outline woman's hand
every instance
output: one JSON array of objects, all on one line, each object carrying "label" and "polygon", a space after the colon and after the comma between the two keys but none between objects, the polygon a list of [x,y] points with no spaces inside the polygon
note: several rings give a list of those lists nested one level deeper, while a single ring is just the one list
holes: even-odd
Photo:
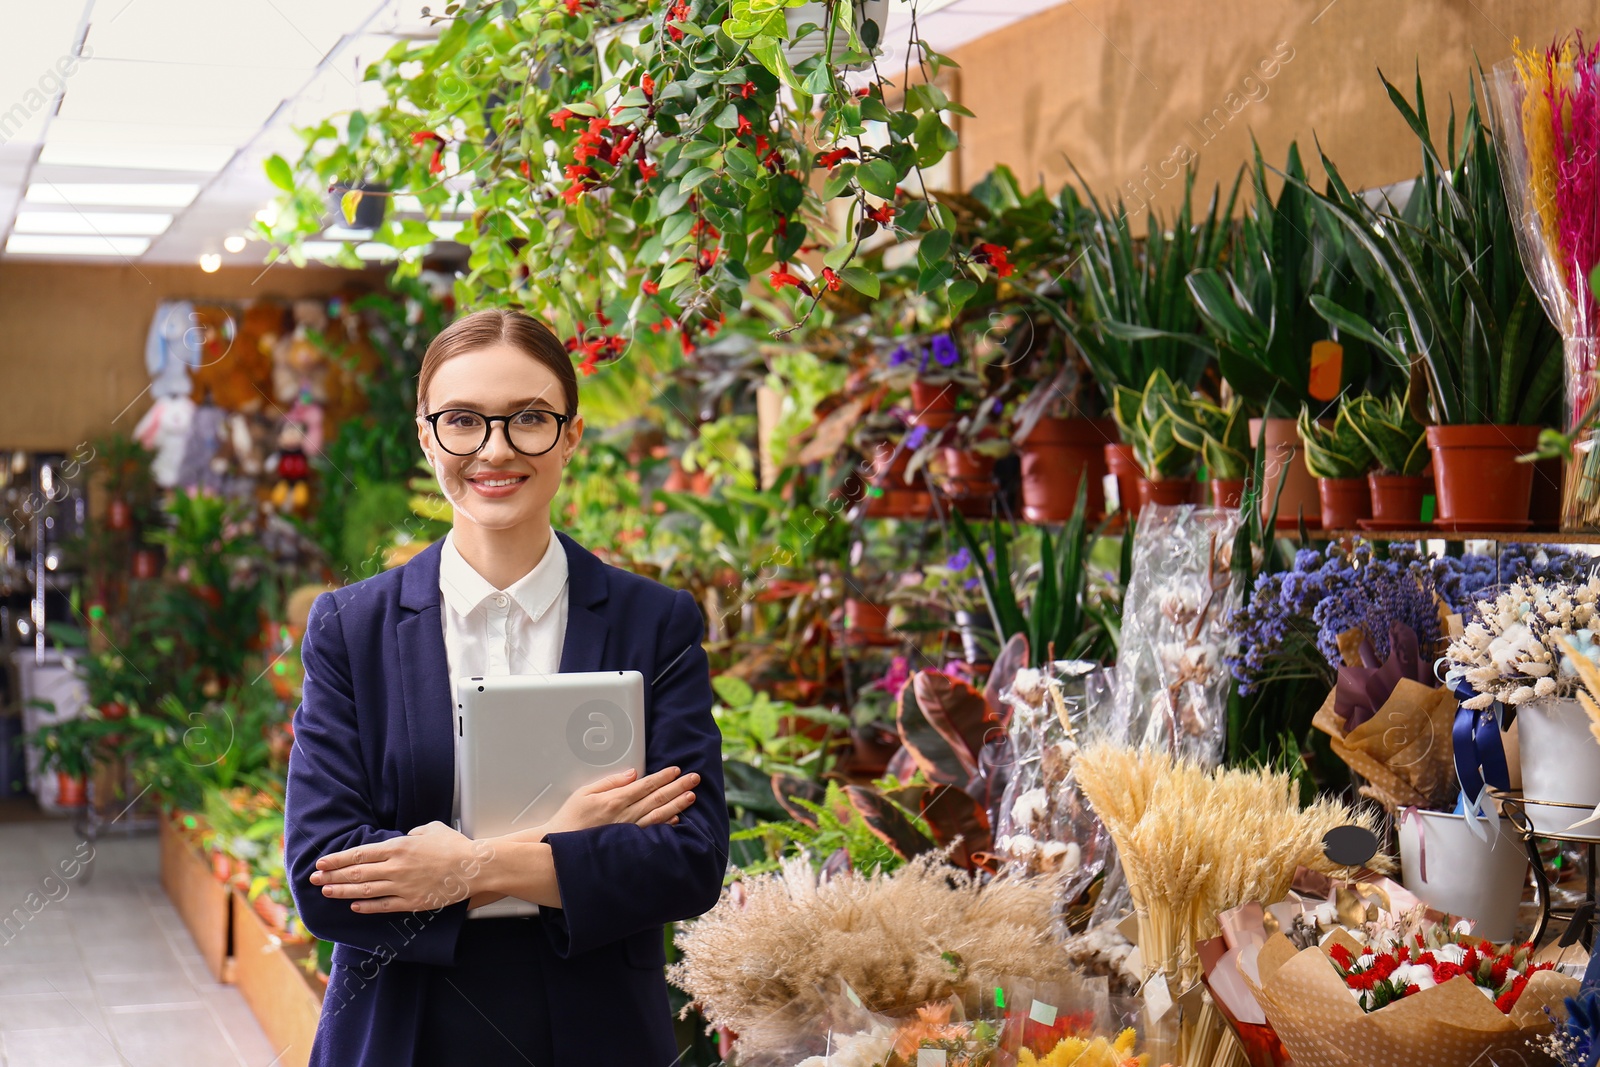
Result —
[{"label": "woman's hand", "polygon": [[471,897],[483,862],[491,854],[483,845],[436,820],[411,830],[406,836],[361,846],[319,858],[310,877],[311,884],[320,886],[325,897],[351,900],[351,909],[361,913],[432,910]]},{"label": "woman's hand", "polygon": [[678,816],[692,804],[695,798],[692,789],[700,781],[698,773],[681,774],[678,767],[669,767],[636,780],[636,772],[631,769],[607,777],[575,791],[549,821],[536,830],[538,841],[547,834],[621,823],[632,823],[643,826],[677,822]]}]

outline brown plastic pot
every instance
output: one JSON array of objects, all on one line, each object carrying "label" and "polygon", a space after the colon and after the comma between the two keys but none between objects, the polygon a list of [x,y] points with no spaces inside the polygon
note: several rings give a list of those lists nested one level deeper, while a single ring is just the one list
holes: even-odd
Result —
[{"label": "brown plastic pot", "polygon": [[1041,419],[1020,446],[1022,511],[1025,520],[1031,523],[1061,523],[1071,519],[1081,481],[1087,477],[1086,516],[1090,522],[1097,521],[1105,512],[1104,476],[1108,471],[1104,445],[1118,440],[1114,419],[1067,419],[1046,417]]},{"label": "brown plastic pot", "polygon": [[1318,478],[1321,526],[1325,530],[1354,530],[1360,520],[1372,518],[1371,493],[1365,480],[1360,477],[1347,478]]},{"label": "brown plastic pot", "polygon": [[1438,505],[1436,521],[1443,525],[1460,524],[1487,528],[1523,525],[1529,519],[1534,466],[1516,462],[1517,457],[1535,449],[1540,429],[1536,426],[1494,425],[1428,426],[1427,439],[1433,458]]},{"label": "brown plastic pot", "polygon": [[1241,504],[1246,483],[1244,479],[1222,479],[1212,478],[1210,482],[1213,507],[1238,508]]},{"label": "brown plastic pot", "polygon": [[87,805],[86,786],[85,779],[80,776],[74,776],[62,771],[57,771],[57,804],[63,807],[82,807]]},{"label": "brown plastic pot", "polygon": [[1302,514],[1308,528],[1320,526],[1320,498],[1316,479],[1305,466],[1297,420],[1285,418],[1250,419],[1251,445],[1259,444],[1264,435],[1266,444],[1265,473],[1261,511],[1263,518],[1270,513],[1275,498],[1278,505],[1276,526],[1280,529],[1298,528]]},{"label": "brown plastic pot", "polygon": [[934,383],[917,380],[912,383],[910,390],[910,399],[913,413],[911,420],[913,424],[938,421],[928,417],[943,414],[953,415],[956,409],[957,387],[952,383]]},{"label": "brown plastic pot", "polygon": [[1146,480],[1138,463],[1131,445],[1120,443],[1110,443],[1103,447],[1108,470],[1117,480],[1120,509],[1136,517],[1142,503],[1140,485]]},{"label": "brown plastic pot", "polygon": [[1367,477],[1372,519],[1386,523],[1420,523],[1424,498],[1433,485],[1433,480],[1425,476],[1388,475],[1372,472]]},{"label": "brown plastic pot", "polygon": [[1171,506],[1196,503],[1199,491],[1199,483],[1191,479],[1175,479],[1143,480],[1139,486],[1141,510],[1144,506],[1153,505]]},{"label": "brown plastic pot", "polygon": [[896,455],[894,442],[887,441],[880,444],[873,458],[869,486],[867,490],[865,516],[875,518],[902,518],[925,517],[931,512],[931,500],[920,479],[915,484],[907,484],[905,473],[914,450],[902,447]]},{"label": "brown plastic pot", "polygon": [[845,603],[845,622],[848,630],[864,634],[881,635],[887,631],[889,607],[854,598],[846,598]]},{"label": "brown plastic pot", "polygon": [[983,518],[989,515],[995,490],[993,472],[996,458],[986,454],[954,447],[940,449],[939,487],[963,516]]},{"label": "brown plastic pot", "polygon": [[125,532],[133,529],[133,514],[131,504],[126,500],[119,497],[113,497],[108,501],[106,515],[107,527],[114,531]]}]

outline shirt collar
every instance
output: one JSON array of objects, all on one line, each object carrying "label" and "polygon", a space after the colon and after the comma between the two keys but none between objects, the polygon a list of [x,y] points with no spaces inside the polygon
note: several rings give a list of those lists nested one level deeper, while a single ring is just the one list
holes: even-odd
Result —
[{"label": "shirt collar", "polygon": [[[552,532],[546,552],[535,567],[505,590],[534,621],[538,621],[556,601],[568,581],[568,563],[564,549]],[[440,559],[440,588],[442,596],[459,615],[468,615],[499,591],[465,560],[454,543],[453,531],[445,537]]]}]

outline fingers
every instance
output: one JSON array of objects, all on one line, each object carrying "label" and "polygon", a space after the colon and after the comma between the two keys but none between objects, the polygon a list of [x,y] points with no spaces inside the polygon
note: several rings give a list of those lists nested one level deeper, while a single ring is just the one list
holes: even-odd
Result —
[{"label": "fingers", "polygon": [[332,870],[356,864],[381,861],[388,858],[390,851],[389,842],[381,842],[373,844],[363,845],[319,858],[316,862],[317,869],[325,871]]},{"label": "fingers", "polygon": [[668,767],[644,777],[618,791],[618,797],[626,806],[631,807],[657,790],[678,779],[681,772],[679,767]]},{"label": "fingers", "polygon": [[384,863],[369,863],[344,867],[329,871],[313,871],[309,879],[312,884],[322,886],[363,882],[384,878],[394,872]]},{"label": "fingers", "polygon": [[324,885],[322,891],[325,897],[336,899],[357,899],[370,900],[393,895],[397,888],[395,883],[385,878],[372,881],[347,884]]},{"label": "fingers", "polygon": [[608,776],[586,786],[578,791],[589,794],[600,793],[625,786],[635,778],[637,772],[631,767],[621,772]]},{"label": "fingers", "polygon": [[691,791],[685,791],[665,801],[661,804],[646,812],[637,819],[637,824],[643,826],[655,825],[661,823],[676,823],[680,814],[693,804],[696,795]]}]

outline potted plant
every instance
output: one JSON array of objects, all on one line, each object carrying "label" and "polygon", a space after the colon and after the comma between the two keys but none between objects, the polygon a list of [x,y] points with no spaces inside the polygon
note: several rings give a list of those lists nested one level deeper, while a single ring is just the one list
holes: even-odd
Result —
[{"label": "potted plant", "polygon": [[1119,443],[1117,422],[1109,417],[1088,418],[1080,414],[1087,406],[1093,411],[1098,405],[1087,405],[1085,376],[1079,373],[1075,361],[1066,362],[1053,378],[1039,383],[1016,410],[1011,440],[1020,456],[1022,509],[1025,521],[1051,525],[1069,520],[1080,483],[1086,485],[1089,520],[1097,521],[1105,514],[1104,477],[1108,472],[1105,447]]},{"label": "potted plant", "polygon": [[1213,506],[1235,508],[1240,506],[1252,463],[1248,410],[1242,397],[1234,396],[1225,407],[1198,392],[1186,397],[1167,398],[1167,408],[1174,418],[1174,433],[1185,446],[1199,453],[1208,470]]},{"label": "potted plant", "polygon": [[1140,485],[1139,507],[1151,503],[1170,505],[1194,502],[1198,488],[1193,478],[1198,449],[1185,442],[1172,409],[1188,401],[1163,370],[1157,369],[1152,374],[1142,393],[1119,386],[1116,391],[1115,416],[1125,441],[1131,442],[1144,477]]},{"label": "potted plant", "polygon": [[[57,774],[57,803],[64,807],[84,807],[87,803],[87,780],[96,762],[93,748],[100,734],[97,724],[85,718],[69,718],[42,725],[26,738],[39,751],[43,765]],[[54,706],[48,702],[37,702],[52,710]]]},{"label": "potted plant", "polygon": [[957,343],[948,332],[940,332],[927,339],[903,338],[888,355],[881,378],[891,385],[909,390],[910,424],[939,430],[956,420],[958,408],[968,407],[983,385],[981,380],[965,363]]},{"label": "potted plant", "polygon": [[[1442,159],[1434,145],[1419,79],[1415,108],[1384,78],[1389,95],[1417,138],[1422,152],[1423,171],[1402,211],[1375,209],[1345,185],[1336,167],[1324,157],[1330,191],[1321,198],[1346,231],[1368,251],[1407,317],[1407,331],[1424,367],[1429,389],[1427,435],[1438,498],[1438,524],[1454,530],[1527,528],[1534,466],[1516,461],[1537,446],[1541,425],[1554,425],[1561,414],[1562,346],[1558,332],[1542,314],[1517,249],[1516,232],[1504,193],[1500,160],[1479,111],[1475,77],[1460,138],[1451,130],[1454,158]],[[1403,362],[1408,354],[1367,322],[1319,302],[1317,309],[1350,335],[1359,335]]]},{"label": "potted plant", "polygon": [[106,527],[121,534],[129,532],[142,522],[147,521],[159,491],[150,470],[151,453],[131,437],[121,434],[115,434],[95,442],[95,454],[101,462],[101,485],[106,495]]},{"label": "potted plant", "polygon": [[1373,526],[1387,525],[1393,528],[1413,528],[1420,523],[1424,498],[1432,486],[1432,480],[1422,475],[1430,460],[1424,427],[1412,415],[1410,409],[1411,393],[1392,393],[1385,400],[1369,394],[1346,398],[1340,413],[1371,453],[1377,467],[1367,474]]},{"label": "potted plant", "polygon": [[1244,220],[1226,267],[1205,267],[1188,273],[1187,288],[1216,346],[1220,372],[1231,388],[1265,414],[1251,423],[1252,445],[1265,438],[1267,458],[1263,501],[1278,499],[1279,526],[1297,526],[1303,514],[1309,526],[1318,524],[1317,487],[1302,455],[1295,415],[1308,404],[1321,414],[1348,383],[1364,384],[1371,368],[1368,347],[1358,339],[1334,340],[1331,325],[1309,305],[1312,295],[1353,302],[1361,293],[1359,284],[1345,263],[1340,231],[1322,222],[1322,209],[1303,187],[1304,170],[1297,146],[1291,143],[1285,173],[1289,177],[1274,200],[1267,184],[1267,169],[1257,145],[1252,176],[1254,203]]},{"label": "potted plant", "polygon": [[871,518],[913,518],[927,516],[931,510],[931,500],[925,488],[908,476],[908,467],[915,449],[907,429],[905,413],[897,409],[886,412],[873,412],[864,416],[853,432],[855,448],[866,460],[865,516]]},{"label": "potted plant", "polygon": [[1353,530],[1361,520],[1371,519],[1371,497],[1364,477],[1372,462],[1372,454],[1364,439],[1354,426],[1345,410],[1342,406],[1330,427],[1312,420],[1310,407],[1302,407],[1298,429],[1305,451],[1306,467],[1318,480],[1321,522],[1324,530]]}]

